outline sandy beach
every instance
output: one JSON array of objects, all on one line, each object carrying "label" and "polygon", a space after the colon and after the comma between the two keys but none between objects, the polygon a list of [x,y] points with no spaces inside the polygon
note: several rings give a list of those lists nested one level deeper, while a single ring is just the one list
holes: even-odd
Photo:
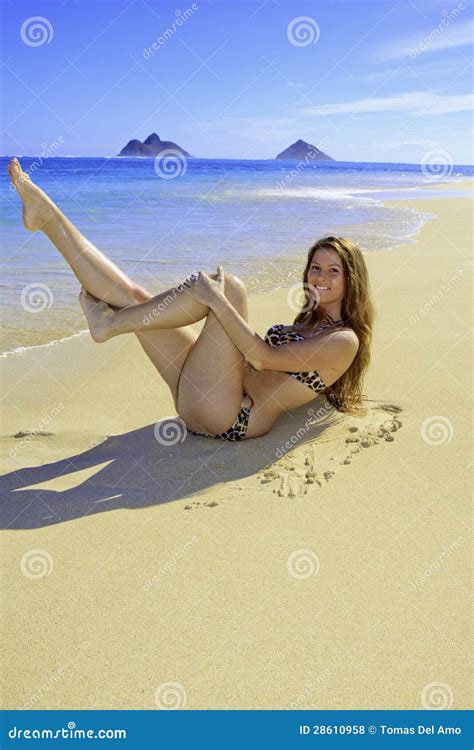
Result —
[{"label": "sandy beach", "polygon": [[[183,442],[165,446],[155,438],[155,423],[175,414],[171,396],[132,336],[123,336],[98,347],[85,335],[55,345],[35,348],[4,360],[2,450],[5,461],[2,496],[3,598],[3,708],[150,709],[175,706],[191,709],[413,709],[439,707],[465,709],[471,706],[470,532],[471,380],[469,359],[471,292],[470,264],[471,200],[462,197],[440,198],[433,187],[433,197],[409,204],[438,217],[425,224],[415,244],[366,254],[377,313],[372,364],[366,382],[367,414],[359,419],[332,412],[321,398],[281,419],[267,436],[235,444],[188,435]],[[250,297],[250,321],[261,334],[273,323],[293,320],[285,289]]]}]

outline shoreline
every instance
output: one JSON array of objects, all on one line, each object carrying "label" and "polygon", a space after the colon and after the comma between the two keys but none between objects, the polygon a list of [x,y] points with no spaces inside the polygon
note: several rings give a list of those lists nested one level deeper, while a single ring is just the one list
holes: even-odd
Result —
[{"label": "shoreline", "polygon": [[[30,350],[58,345],[70,340],[88,333],[88,329],[85,328],[79,331],[43,342],[17,346],[15,349],[10,349],[0,352],[0,359],[6,359],[11,357],[22,356]],[[376,250],[362,251],[365,257],[379,253],[393,252],[399,248],[416,244],[417,240],[425,225],[436,218],[436,216],[416,211],[419,215],[418,225],[410,236],[404,240],[400,240],[400,244],[389,246],[380,250]],[[461,182],[443,182],[434,184],[430,186],[413,188],[417,193],[421,190],[444,190],[448,187],[454,190],[460,188],[465,191],[472,187],[473,184],[471,180],[465,179]],[[381,202],[384,207],[392,204],[409,208],[414,208],[409,203],[421,200],[415,194],[408,204],[405,198],[397,199],[383,199]],[[271,290],[249,290],[249,298],[257,296],[263,293],[270,293],[286,288],[280,285]]]},{"label": "shoreline", "polygon": [[[18,158],[35,159],[44,158],[45,160],[52,159],[106,159],[104,160],[119,159],[124,160],[147,159],[154,160],[157,156],[150,156],[88,155],[90,156],[78,155],[52,154],[44,157],[40,154],[19,154],[15,153],[7,155],[0,155],[0,159],[8,160],[12,158]],[[196,161],[251,162],[276,162],[285,164],[301,163],[305,159],[277,159],[272,157],[257,159],[247,159],[239,157],[206,157],[189,155],[186,159]],[[364,164],[385,166],[410,167],[420,167],[420,162],[383,162],[353,161],[337,160],[332,158],[329,160],[321,160],[316,163],[340,165],[341,164]],[[457,169],[470,169],[474,168],[474,164],[453,164],[453,171]]]},{"label": "shoreline", "polygon": [[[471,200],[465,198],[441,199],[434,194],[416,205],[439,216],[424,225],[416,244],[366,255],[377,314],[371,364],[365,385],[367,416],[358,419],[325,411],[323,398],[282,417],[267,436],[234,444],[192,436],[165,446],[156,439],[155,423],[175,413],[170,395],[131,335],[97,346],[85,337],[5,360],[5,412],[2,448],[7,461],[2,508],[5,602],[4,708],[33,707],[37,709],[153,709],[156,687],[170,681],[185,689],[188,709],[418,709],[426,686],[442,683],[449,692],[453,709],[468,709],[471,702],[470,556],[471,522],[469,460],[472,451],[470,410],[471,374],[465,362],[469,345]],[[249,324],[262,328],[289,317],[285,289],[250,297]],[[437,293],[460,269],[464,272],[441,294]],[[428,312],[411,323],[409,317],[428,304]],[[59,675],[44,692],[39,690],[49,675]]]}]

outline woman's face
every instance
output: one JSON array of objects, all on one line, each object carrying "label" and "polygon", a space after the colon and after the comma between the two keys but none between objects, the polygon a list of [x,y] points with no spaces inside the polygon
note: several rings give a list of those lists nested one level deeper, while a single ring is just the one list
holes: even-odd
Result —
[{"label": "woman's face", "polygon": [[320,302],[318,303],[323,307],[329,303],[339,302],[343,300],[345,292],[345,282],[342,261],[338,253],[331,248],[319,248],[314,252],[308,272],[307,280],[309,285],[315,288]]}]

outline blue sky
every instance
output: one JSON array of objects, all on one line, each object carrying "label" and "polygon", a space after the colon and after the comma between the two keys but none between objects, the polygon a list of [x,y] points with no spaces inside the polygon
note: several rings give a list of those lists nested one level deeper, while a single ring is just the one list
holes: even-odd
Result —
[{"label": "blue sky", "polygon": [[[184,0],[33,0],[2,0],[2,131],[0,149],[1,154],[37,154],[47,145],[62,138],[56,155],[113,156],[132,138],[145,139],[152,131],[179,144],[194,156],[213,158],[272,158],[298,138],[310,141],[338,160],[407,162],[418,163],[429,149],[440,148],[448,152],[456,164],[472,164],[472,81],[470,71],[472,48],[472,3],[449,0],[322,0],[315,2],[292,0]],[[40,16],[38,32],[31,18]]]}]

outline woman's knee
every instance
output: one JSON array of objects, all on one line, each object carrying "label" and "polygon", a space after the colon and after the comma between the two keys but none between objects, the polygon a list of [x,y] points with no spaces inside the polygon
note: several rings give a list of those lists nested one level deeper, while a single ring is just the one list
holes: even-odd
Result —
[{"label": "woman's knee", "polygon": [[[242,293],[246,294],[246,288],[244,283],[238,276],[229,273],[225,273],[224,276],[225,287],[225,291],[230,290],[240,291]],[[210,277],[215,280],[217,279],[217,274],[211,274]]]},{"label": "woman's knee", "polygon": [[224,291],[225,295],[234,306],[240,311],[241,307],[246,313],[247,309],[247,291],[244,282],[237,276],[233,274],[224,274]]},{"label": "woman's knee", "polygon": [[130,304],[139,304],[148,301],[152,296],[152,294],[139,284],[132,284],[129,289],[129,293],[131,301]]}]

